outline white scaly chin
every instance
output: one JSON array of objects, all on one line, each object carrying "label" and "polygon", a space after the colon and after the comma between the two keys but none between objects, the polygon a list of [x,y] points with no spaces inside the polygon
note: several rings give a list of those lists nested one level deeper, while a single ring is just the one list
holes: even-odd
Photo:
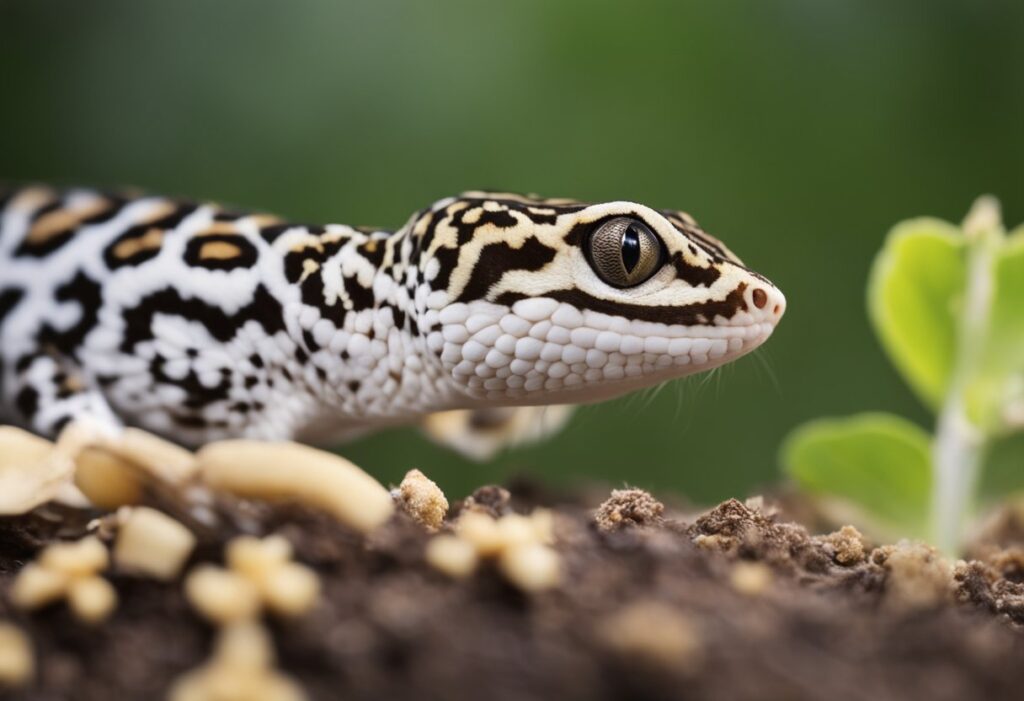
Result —
[{"label": "white scaly chin", "polygon": [[427,343],[440,351],[441,362],[465,400],[463,405],[488,404],[544,404],[603,400],[670,379],[711,369],[744,355],[763,343],[774,330],[776,316],[745,313],[746,319],[733,319],[732,323],[713,326],[682,326],[635,320],[584,310],[545,297],[520,300],[511,307],[480,301],[451,304],[440,311],[441,329]]}]

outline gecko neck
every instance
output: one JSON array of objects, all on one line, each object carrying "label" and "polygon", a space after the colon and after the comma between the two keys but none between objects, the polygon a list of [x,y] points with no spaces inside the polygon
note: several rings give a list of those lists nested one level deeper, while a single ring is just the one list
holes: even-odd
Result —
[{"label": "gecko neck", "polygon": [[454,387],[435,356],[427,352],[420,314],[425,304],[414,242],[406,227],[395,231],[363,231],[340,225],[330,225],[315,229],[303,229],[284,236],[273,244],[282,257],[293,303],[285,306],[285,322],[294,341],[304,384],[317,403],[312,416],[306,418],[308,439],[333,440],[359,431],[362,426],[379,426],[382,421],[398,424],[411,422],[428,413],[449,407],[456,398]]}]

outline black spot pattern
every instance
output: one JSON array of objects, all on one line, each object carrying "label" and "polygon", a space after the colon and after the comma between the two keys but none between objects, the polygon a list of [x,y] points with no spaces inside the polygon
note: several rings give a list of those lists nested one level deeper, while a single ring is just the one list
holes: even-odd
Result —
[{"label": "black spot pattern", "polygon": [[150,222],[138,224],[130,227],[112,241],[105,249],[103,254],[105,263],[112,270],[128,266],[137,266],[157,256],[161,250],[159,245],[138,248],[133,254],[128,256],[120,255],[131,242],[141,242],[150,231],[160,231],[165,235],[178,227],[182,221],[196,210],[197,205],[190,203],[181,203],[176,206],[174,211],[162,217]]},{"label": "black spot pattern", "polygon": [[483,248],[471,274],[469,281],[459,296],[457,301],[466,301],[474,299],[486,299],[492,286],[499,281],[505,273],[515,270],[537,271],[555,259],[556,251],[532,236],[517,248],[503,242],[489,244]]},{"label": "black spot pattern", "polygon": [[[50,235],[41,242],[32,242],[27,237],[22,240],[14,252],[14,257],[34,257],[39,258],[47,256],[62,247],[73,237],[75,229],[69,228]],[[62,198],[56,198],[36,210],[29,220],[29,229],[44,216],[60,209],[63,204]]]},{"label": "black spot pattern", "polygon": [[[197,236],[190,239],[184,253],[184,260],[190,266],[214,270],[230,270],[253,267],[258,259],[258,252],[255,246],[247,240],[244,236],[236,234],[213,234],[209,235]],[[203,248],[208,244],[222,244],[233,247],[238,251],[237,255],[225,258],[203,256]]]},{"label": "black spot pattern", "polygon": [[47,322],[42,326],[38,335],[38,340],[40,348],[52,348],[69,357],[75,358],[86,336],[96,325],[103,297],[102,286],[80,271],[69,282],[57,288],[55,298],[60,302],[75,302],[82,310],[78,319],[69,329],[59,330]]},{"label": "black spot pattern", "polygon": [[247,321],[257,321],[269,336],[285,329],[281,303],[269,293],[265,286],[258,285],[250,303],[232,314],[219,307],[194,298],[185,298],[172,286],[145,297],[137,306],[124,310],[125,332],[120,348],[123,353],[132,353],[137,344],[153,338],[153,319],[159,313],[178,316],[201,323],[214,338],[222,342],[230,340]]},{"label": "black spot pattern", "polygon": [[681,251],[676,251],[672,257],[671,262],[676,272],[677,277],[685,281],[693,287],[709,287],[720,278],[721,274],[720,270],[716,267],[712,266],[705,267],[694,265],[686,261]]},{"label": "black spot pattern", "polygon": [[[631,319],[689,326],[712,325],[717,315],[729,320],[738,312],[747,308],[744,298],[745,284],[741,283],[723,299],[684,305],[660,306],[631,304],[619,301],[611,301],[596,297],[577,289],[559,290],[546,293],[546,297],[571,304],[579,309],[587,309],[610,315],[624,316]],[[498,302],[504,304],[514,303],[518,299],[506,298],[499,298]]]}]

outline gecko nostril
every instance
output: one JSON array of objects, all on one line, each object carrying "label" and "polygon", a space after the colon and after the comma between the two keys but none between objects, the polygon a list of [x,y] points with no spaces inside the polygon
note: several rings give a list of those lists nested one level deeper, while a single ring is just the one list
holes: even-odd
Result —
[{"label": "gecko nostril", "polygon": [[774,306],[773,313],[776,315],[780,315],[782,310],[781,305],[777,304]]},{"label": "gecko nostril", "polygon": [[752,295],[753,305],[759,309],[763,309],[766,305],[768,300],[767,294],[762,288],[758,288],[753,291]]}]

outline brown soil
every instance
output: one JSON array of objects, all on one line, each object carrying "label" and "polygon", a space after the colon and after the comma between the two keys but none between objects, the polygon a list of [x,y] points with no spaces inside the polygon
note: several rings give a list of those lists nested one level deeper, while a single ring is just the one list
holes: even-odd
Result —
[{"label": "brown soil", "polygon": [[[295,546],[297,560],[314,567],[322,577],[323,593],[315,611],[295,621],[269,620],[279,664],[314,699],[628,699],[920,699],[1019,699],[1024,691],[1024,542],[993,538],[995,545],[978,547],[978,560],[948,564],[927,548],[908,544],[871,548],[853,528],[815,537],[759,503],[728,501],[696,518],[682,517],[637,489],[617,492],[603,505],[549,495],[534,487],[483,488],[461,506],[499,515],[545,505],[555,509],[555,544],[567,573],[561,586],[541,593],[521,594],[489,564],[466,580],[453,581],[424,561],[425,529],[402,512],[367,539],[306,508],[222,500],[212,506],[214,525],[200,529],[201,544],[192,561],[221,561],[225,539],[240,532],[284,534]],[[28,699],[161,699],[177,676],[203,663],[209,655],[214,631],[190,610],[180,585],[111,574],[121,600],[113,619],[93,629],[76,621],[62,604],[29,615],[12,610],[5,595],[14,574],[47,541],[83,534],[87,521],[78,514],[48,510],[0,523],[0,619],[13,620],[31,636],[37,652],[36,684],[9,697]],[[181,518],[173,503],[161,506]]]}]

